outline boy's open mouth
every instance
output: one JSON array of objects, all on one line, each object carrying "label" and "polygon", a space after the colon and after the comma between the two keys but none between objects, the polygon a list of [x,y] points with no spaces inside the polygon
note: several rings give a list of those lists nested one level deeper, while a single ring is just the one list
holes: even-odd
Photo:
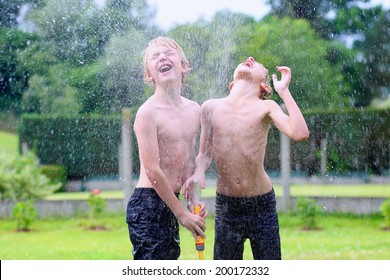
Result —
[{"label": "boy's open mouth", "polygon": [[162,65],[164,66],[160,67],[159,72],[162,73],[163,73],[170,70],[170,68],[171,70],[173,66],[171,65]]}]

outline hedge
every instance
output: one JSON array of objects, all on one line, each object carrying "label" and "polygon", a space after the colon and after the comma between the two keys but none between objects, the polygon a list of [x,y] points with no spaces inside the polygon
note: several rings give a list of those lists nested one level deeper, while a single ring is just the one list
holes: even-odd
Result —
[{"label": "hedge", "polygon": [[118,174],[118,146],[120,142],[120,137],[121,123],[120,116],[90,116],[68,117],[55,117],[32,115],[22,115],[19,128],[20,143],[26,142],[28,147],[34,149],[42,164],[51,164],[62,165],[66,167],[68,178],[98,175],[113,175]]},{"label": "hedge", "polygon": [[[327,150],[328,163],[327,171],[331,173],[351,173],[355,172],[371,174],[382,174],[389,171],[390,125],[390,112],[386,110],[361,110],[356,109],[334,112],[305,112],[304,115],[310,130],[310,138],[305,142],[292,142],[291,150],[292,170],[309,175],[320,173],[320,147],[321,139],[326,137],[328,141]],[[34,115],[22,115],[19,129],[20,143],[26,142],[30,148],[34,148],[42,164],[54,164],[66,166],[68,177],[81,177],[99,175],[118,175],[118,150],[121,139],[121,116],[101,116],[53,117]],[[265,167],[270,172],[280,170],[280,155],[279,132],[273,127],[269,135],[265,163]],[[133,132],[133,172],[139,173],[139,162],[137,145]],[[135,108],[131,114],[135,116]],[[210,171],[215,171],[215,165]]]},{"label": "hedge", "polygon": [[[375,174],[380,175],[389,172],[390,124],[390,112],[387,110],[366,110],[353,109],[336,112],[306,112],[304,115],[310,131],[310,138],[305,142],[292,142],[291,148],[292,170],[305,172],[309,175],[320,174],[320,147],[321,139],[327,137],[327,172],[332,173],[352,174],[357,173]],[[274,127],[270,133],[267,149],[266,159],[268,159],[265,164],[268,169],[273,170],[278,170],[280,165],[279,160],[279,134]]]}]

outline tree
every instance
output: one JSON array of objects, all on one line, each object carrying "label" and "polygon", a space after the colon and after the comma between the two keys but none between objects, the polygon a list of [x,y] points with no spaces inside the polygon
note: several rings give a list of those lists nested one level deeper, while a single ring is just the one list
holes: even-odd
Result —
[{"label": "tree", "polygon": [[108,44],[105,55],[98,62],[99,65],[97,74],[103,83],[104,95],[100,109],[108,113],[118,112],[125,107],[139,106],[144,100],[144,88],[143,65],[143,51],[150,39],[143,33],[136,29],[130,29],[126,35],[122,36],[113,36]]},{"label": "tree", "polygon": [[188,25],[178,26],[170,31],[170,35],[180,43],[185,51],[190,63],[191,71],[186,80],[186,86],[184,90],[185,95],[201,103],[210,98],[217,98],[225,96],[228,91],[228,86],[232,78],[236,60],[234,51],[242,40],[239,33],[240,29],[254,22],[254,18],[238,13],[232,13],[226,10],[216,13],[211,22],[207,22],[200,20],[192,25]]},{"label": "tree", "polygon": [[46,40],[52,43],[55,47],[55,56],[62,61],[67,61],[75,65],[86,64],[90,62],[96,58],[100,50],[97,46],[99,42],[98,38],[91,33],[90,25],[88,24],[98,11],[98,8],[93,0],[48,0],[43,8],[35,9],[31,13],[30,18],[37,27],[38,33]]},{"label": "tree", "polygon": [[50,115],[55,116],[70,116],[79,114],[80,110],[80,106],[77,99],[76,93],[77,93],[76,89],[69,85],[64,77],[66,77],[66,65],[57,64],[56,66],[51,67],[46,76],[33,75],[30,79],[30,85],[23,96],[22,104],[22,108],[24,112]]},{"label": "tree", "polygon": [[376,21],[373,22],[373,26],[366,29],[365,39],[361,47],[366,68],[368,75],[365,76],[366,85],[369,89],[370,95],[368,98],[364,98],[357,100],[357,105],[363,106],[369,104],[374,98],[383,99],[390,97],[390,18],[390,10],[384,11],[378,9],[378,13],[375,17]]},{"label": "tree", "polygon": [[21,9],[23,4],[33,2],[37,2],[41,0],[36,1],[32,0],[13,0],[11,1],[3,0],[1,1],[0,2],[0,28],[15,28],[17,25],[17,18]]},{"label": "tree", "polygon": [[344,106],[348,106],[349,102],[345,95],[350,90],[347,84],[343,83],[343,77],[340,69],[331,65],[327,59],[328,48],[333,45],[329,42],[319,38],[314,32],[307,21],[287,18],[268,17],[268,18],[243,30],[242,36],[247,39],[237,50],[237,55],[242,62],[247,56],[252,56],[266,66],[269,70],[270,74],[277,73],[275,66],[285,65],[291,67],[293,77],[290,88],[297,102],[302,109],[316,108],[325,109],[339,108]]},{"label": "tree", "polygon": [[[39,77],[35,76],[31,83],[32,87],[26,93],[24,108],[30,112],[40,112],[47,111],[59,114],[63,113],[64,109],[56,111],[48,108],[53,108],[60,104],[73,104],[71,112],[88,113],[109,113],[116,112],[125,106],[132,106],[139,103],[144,92],[143,87],[142,64],[142,50],[146,45],[145,39],[155,30],[149,27],[149,22],[154,13],[149,8],[146,0],[108,0],[103,8],[98,8],[93,0],[48,0],[43,7],[38,7],[31,13],[30,18],[37,26],[37,31],[42,40],[39,45],[29,48],[27,53],[34,54],[33,58],[38,64],[27,63]],[[49,96],[60,100],[51,103],[43,102],[43,95],[39,91],[43,92],[54,91]],[[57,77],[52,72],[57,70],[62,75]],[[50,58],[48,63],[43,57]]]},{"label": "tree", "polygon": [[36,35],[23,32],[16,29],[2,28],[0,30],[0,110],[6,110],[10,109],[18,112],[20,109],[20,103],[22,94],[28,83],[29,71],[19,59],[19,54],[37,39]]},{"label": "tree", "polygon": [[[353,41],[352,50],[350,54],[355,54],[343,65],[345,77],[344,81],[350,84],[351,88],[350,96],[353,96],[353,103],[355,107],[368,106],[376,98],[388,98],[390,92],[389,77],[389,61],[390,53],[389,42],[390,20],[389,11],[384,10],[381,6],[376,6],[370,5],[369,1],[361,0],[334,0],[330,1],[320,0],[312,0],[308,1],[300,0],[269,0],[272,10],[271,14],[281,17],[286,16],[294,18],[300,18],[308,20],[313,28],[320,36],[329,40],[347,42]],[[332,49],[329,55],[333,60],[337,59],[335,49]],[[339,57],[340,62],[345,57]]]}]

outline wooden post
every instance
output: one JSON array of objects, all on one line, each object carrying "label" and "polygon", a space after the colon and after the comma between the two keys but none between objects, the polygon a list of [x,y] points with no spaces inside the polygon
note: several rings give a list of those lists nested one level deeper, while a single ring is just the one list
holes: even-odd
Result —
[{"label": "wooden post", "polygon": [[121,140],[121,144],[119,150],[119,169],[120,177],[122,182],[122,186],[124,193],[124,207],[126,211],[128,201],[131,195],[133,190],[132,181],[132,158],[131,154],[132,150],[131,145],[131,112],[129,108],[124,108],[122,111],[122,121]]},{"label": "wooden post", "polygon": [[327,137],[323,137],[325,138],[322,138],[320,143],[321,157],[321,167],[320,165],[321,171],[321,177],[325,177],[327,169]]}]

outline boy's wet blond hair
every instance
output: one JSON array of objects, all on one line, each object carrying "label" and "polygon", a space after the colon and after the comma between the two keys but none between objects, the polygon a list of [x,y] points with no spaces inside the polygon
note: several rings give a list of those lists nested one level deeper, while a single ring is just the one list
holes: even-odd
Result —
[{"label": "boy's wet blond hair", "polygon": [[[150,80],[149,70],[147,65],[147,61],[148,57],[147,56],[150,49],[155,46],[164,46],[168,48],[176,50],[181,60],[182,66],[187,66],[189,69],[189,61],[188,61],[184,52],[180,45],[174,40],[172,38],[166,37],[158,37],[149,41],[147,48],[144,51],[144,78],[145,82],[154,86],[154,80]],[[185,74],[183,74],[182,79],[182,85],[184,88],[184,80]]]}]

